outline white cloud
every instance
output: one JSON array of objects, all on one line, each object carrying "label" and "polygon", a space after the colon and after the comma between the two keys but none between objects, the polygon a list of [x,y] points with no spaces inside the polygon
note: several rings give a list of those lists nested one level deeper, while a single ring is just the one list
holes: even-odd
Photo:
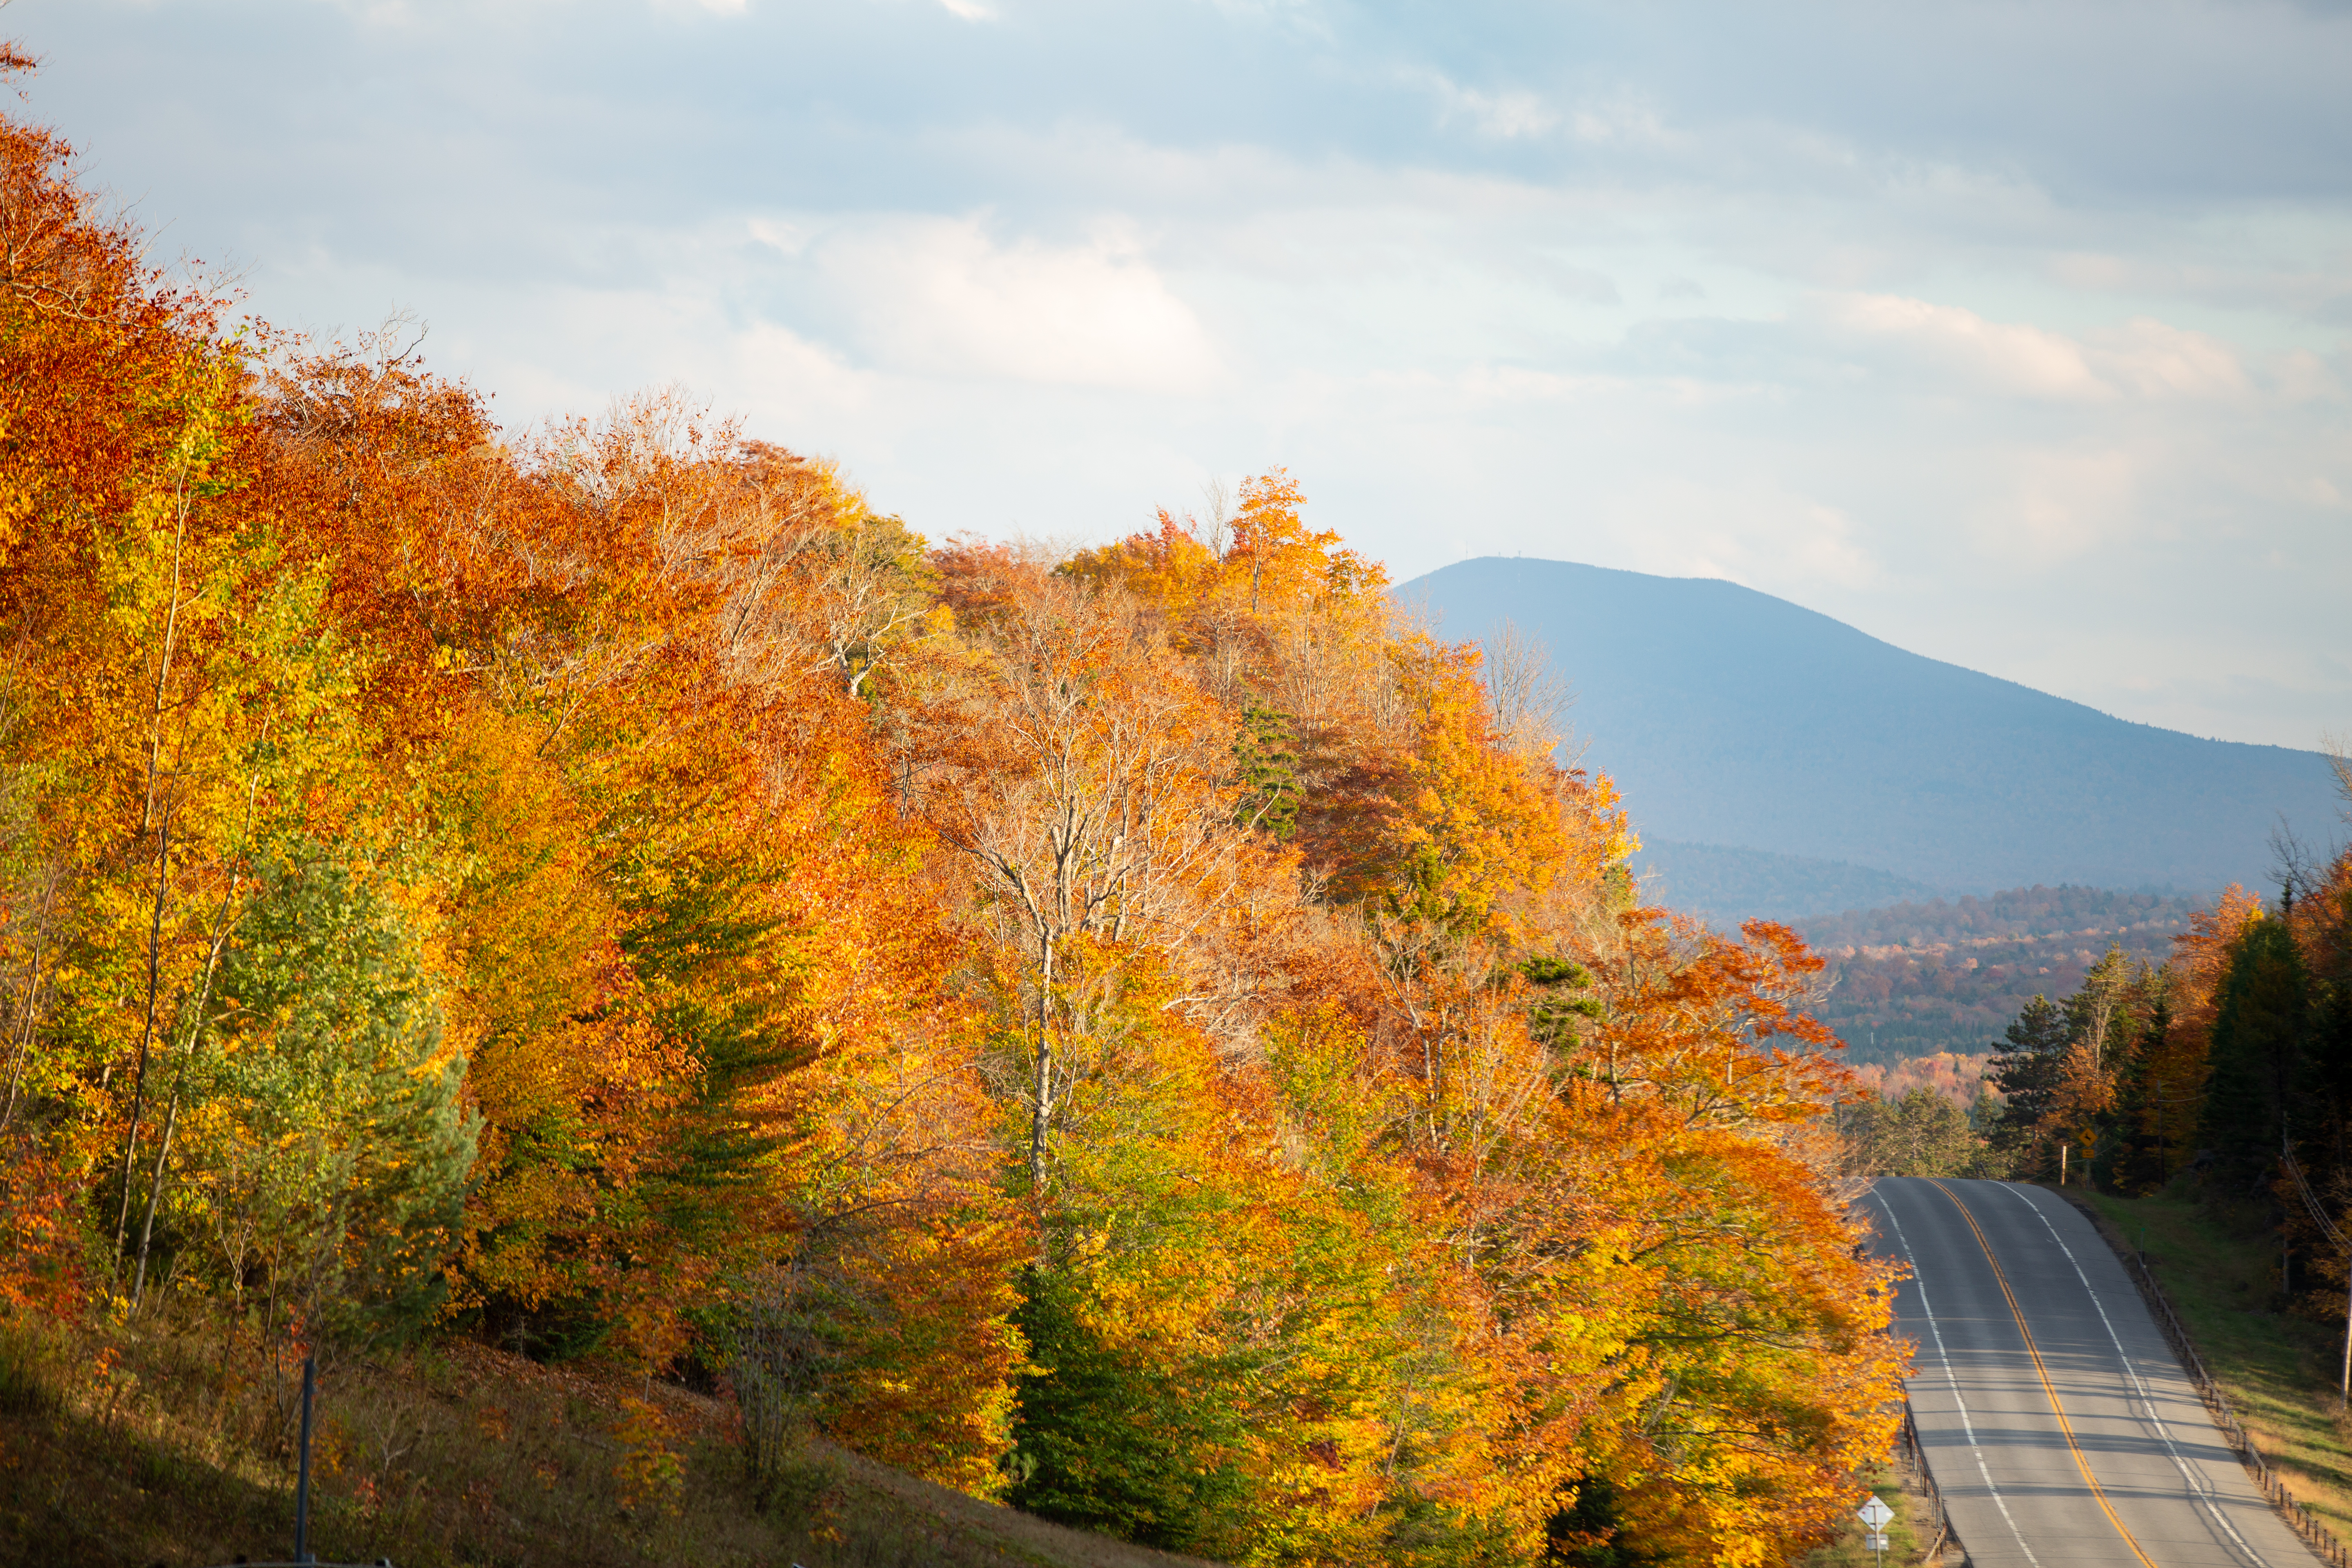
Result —
[{"label": "white cloud", "polygon": [[849,364],[841,356],[780,326],[763,321],[739,331],[730,342],[726,362],[711,366],[713,373],[781,429],[803,425],[823,414],[829,418],[869,416],[877,399],[888,395],[884,378]]},{"label": "white cloud", "polygon": [[1982,391],[2020,397],[2082,401],[2112,399],[2235,398],[2253,390],[2238,352],[2210,333],[2188,330],[2146,316],[2076,336],[2025,323],[1993,321],[1966,308],[1895,296],[1854,294],[1829,298],[1820,305],[1821,320],[1850,344],[1857,336],[1895,351],[1881,362],[1907,370],[1926,381],[1958,382]]},{"label": "white cloud", "polygon": [[978,380],[994,378],[1161,392],[1200,392],[1217,377],[1217,354],[1200,321],[1151,266],[1132,231],[1111,224],[1078,245],[1054,246],[1030,238],[998,244],[978,219],[911,216],[850,222],[805,244],[806,258],[852,319],[860,345],[894,371]]},{"label": "white cloud", "polygon": [[2130,321],[2122,330],[2095,335],[2094,359],[2110,381],[2145,397],[2206,397],[2242,395],[2250,390],[2248,378],[2236,354],[2225,344],[2208,334],[2179,329],[2151,318],[2142,317]]},{"label": "white cloud", "polygon": [[1612,98],[1591,101],[1579,106],[1570,118],[1570,132],[1579,142],[1598,146],[1662,148],[1687,145],[1687,139],[1673,133],[1656,105],[1638,94],[1622,93]]},{"label": "white cloud", "polygon": [[790,259],[798,259],[806,250],[811,237],[806,227],[775,218],[752,218],[746,226],[753,239]]},{"label": "white cloud", "polygon": [[1931,374],[1957,375],[1980,388],[2017,395],[2050,398],[2098,398],[2113,395],[2114,388],[2094,372],[2081,345],[2064,336],[2027,325],[1994,322],[1963,308],[1890,295],[1852,294],[1827,298],[1821,313],[1832,328],[1893,346]]},{"label": "white cloud", "polygon": [[2345,384],[2320,356],[2306,350],[2296,350],[2280,357],[2275,371],[2276,394],[2284,403],[2294,404],[2320,401],[2345,402]]},{"label": "white cloud", "polygon": [[1503,142],[1544,139],[1563,129],[1573,142],[1590,146],[1656,150],[1687,146],[1687,141],[1671,131],[1656,104],[1633,90],[1584,98],[1570,103],[1542,92],[1520,86],[1471,86],[1441,72],[1413,71],[1405,75],[1438,100],[1438,122],[1442,127],[1465,121],[1484,137]]},{"label": "white cloud", "polygon": [[1465,87],[1441,74],[1427,79],[1440,103],[1440,124],[1465,119],[1484,136],[1504,140],[1540,137],[1558,128],[1561,116],[1540,95],[1522,89],[1502,89],[1491,90]]}]

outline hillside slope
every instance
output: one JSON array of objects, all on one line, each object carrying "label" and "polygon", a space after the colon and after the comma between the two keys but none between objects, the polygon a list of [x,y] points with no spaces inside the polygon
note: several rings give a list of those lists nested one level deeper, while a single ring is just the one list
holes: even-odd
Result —
[{"label": "hillside slope", "polygon": [[[1405,583],[1397,596],[1427,606],[1450,637],[1486,637],[1507,618],[1548,643],[1556,668],[1579,693],[1572,717],[1588,762],[1618,779],[1645,837],[1842,863],[1954,892],[2057,882],[2204,892],[2235,881],[2259,886],[2269,864],[2267,836],[2283,815],[2303,836],[2324,838],[2336,824],[2336,802],[2326,760],[2317,753],[2212,741],[2120,720],[2061,698],[1902,650],[1829,617],[1726,581],[1662,577],[1559,562],[1482,557]],[[1770,911],[1791,916],[1842,907],[1826,902]]]},{"label": "hillside slope", "polygon": [[[749,1477],[734,1404],[651,1380],[542,1365],[460,1341],[376,1361],[327,1359],[320,1378],[310,1544],[327,1562],[393,1560],[407,1568],[640,1568],[692,1563],[705,1568],[1215,1568],[1215,1564],[1074,1529],[947,1489],[812,1436],[800,1461],[764,1486]],[[63,1568],[152,1563],[180,1567],[281,1557],[292,1542],[295,1363],[257,1354],[253,1340],[197,1321],[77,1329],[0,1312],[0,1561]]]}]

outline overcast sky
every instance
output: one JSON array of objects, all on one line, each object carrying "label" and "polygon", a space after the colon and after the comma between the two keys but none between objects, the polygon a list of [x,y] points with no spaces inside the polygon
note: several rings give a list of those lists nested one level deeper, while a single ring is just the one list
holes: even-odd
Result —
[{"label": "overcast sky", "polygon": [[2313,748],[2352,714],[2352,6],[2314,4],[1715,5],[997,0],[16,0],[0,23],[46,60],[26,98],[173,255],[238,268],[258,315],[329,332],[409,310],[430,324],[429,359],[489,392],[510,425],[677,381],[783,445],[838,458],[877,503],[925,531],[1108,538],[1276,463],[1304,483],[1313,513],[1407,577],[1470,554],[1519,553],[1739,582],[1834,616],[1901,646],[2196,734]]}]

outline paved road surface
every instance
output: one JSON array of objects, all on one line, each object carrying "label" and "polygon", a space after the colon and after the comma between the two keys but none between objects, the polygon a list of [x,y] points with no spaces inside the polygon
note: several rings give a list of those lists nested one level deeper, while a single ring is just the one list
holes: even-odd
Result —
[{"label": "paved road surface", "polygon": [[1897,1326],[1919,1346],[1909,1392],[1920,1436],[1960,1541],[1976,1568],[2307,1568],[2317,1560],[2269,1509],[2220,1435],[2116,1258],[2083,1215],[2048,1191],[2000,1182],[1883,1178],[1868,1200],[1882,1247],[1911,1263],[1915,1276],[1898,1292]]}]

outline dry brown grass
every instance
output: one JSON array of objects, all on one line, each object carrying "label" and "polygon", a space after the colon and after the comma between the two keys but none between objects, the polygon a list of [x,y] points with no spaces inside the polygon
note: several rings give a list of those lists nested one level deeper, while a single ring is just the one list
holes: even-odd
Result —
[{"label": "dry brown grass", "polygon": [[[391,1561],[404,1568],[464,1564],[635,1568],[650,1563],[752,1568],[961,1568],[1024,1563],[1057,1568],[1167,1568],[1193,1561],[1066,1529],[933,1486],[818,1441],[756,1499],[732,1431],[731,1406],[675,1386],[544,1367],[478,1346],[455,1344],[382,1361],[346,1360],[322,1368],[315,1452],[311,1548],[323,1562]],[[74,1329],[0,1321],[0,1561],[63,1565],[210,1564],[289,1555],[293,1531],[292,1441],[299,1402],[299,1368],[267,1357],[250,1340],[194,1322]]]}]

